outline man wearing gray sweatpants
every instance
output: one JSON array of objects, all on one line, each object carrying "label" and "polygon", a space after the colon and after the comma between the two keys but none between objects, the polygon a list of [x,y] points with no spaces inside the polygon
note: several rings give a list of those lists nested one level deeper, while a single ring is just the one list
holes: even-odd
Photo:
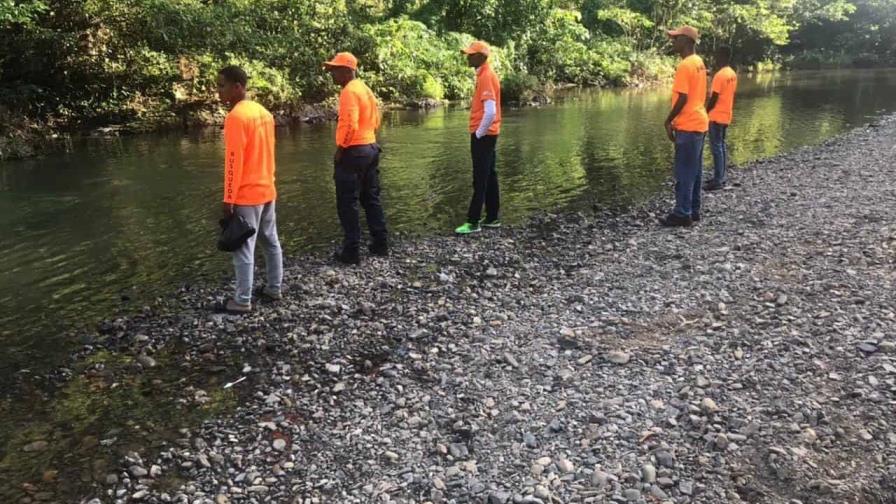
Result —
[{"label": "man wearing gray sweatpants", "polygon": [[218,93],[221,100],[230,107],[224,126],[225,156],[224,194],[222,209],[225,218],[231,218],[234,214],[241,217],[257,231],[233,255],[236,280],[235,296],[223,303],[220,310],[231,313],[249,313],[252,307],[255,244],[258,239],[263,247],[267,281],[260,294],[275,300],[281,299],[283,269],[282,264],[282,254],[276,227],[276,202],[274,146],[274,123],[272,115],[261,105],[246,98],[247,76],[241,68],[231,66],[220,70],[218,77]]}]

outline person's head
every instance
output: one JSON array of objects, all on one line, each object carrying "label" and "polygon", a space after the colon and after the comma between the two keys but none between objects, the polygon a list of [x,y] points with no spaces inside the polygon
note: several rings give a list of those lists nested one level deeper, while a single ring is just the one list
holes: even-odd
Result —
[{"label": "person's head", "polygon": [[229,107],[232,107],[241,101],[245,99],[246,95],[248,78],[246,72],[241,68],[237,66],[227,66],[219,71],[217,79],[217,88],[219,99]]},{"label": "person's head", "polygon": [[355,79],[358,66],[357,58],[349,52],[342,52],[335,55],[333,59],[324,63],[324,66],[330,74],[335,83],[342,87],[346,86],[350,82]]},{"label": "person's head", "polygon": [[491,49],[487,43],[482,41],[475,41],[466,48],[461,50],[462,53],[466,55],[467,60],[469,67],[478,68],[486,63],[489,57]]},{"label": "person's head", "polygon": [[683,26],[676,29],[666,32],[672,41],[673,48],[676,53],[682,56],[686,56],[694,53],[696,45],[699,41],[699,33],[697,29],[689,26]]},{"label": "person's head", "polygon": [[732,54],[732,48],[727,45],[721,45],[716,49],[715,54],[715,58],[716,66],[720,68],[731,64]]}]

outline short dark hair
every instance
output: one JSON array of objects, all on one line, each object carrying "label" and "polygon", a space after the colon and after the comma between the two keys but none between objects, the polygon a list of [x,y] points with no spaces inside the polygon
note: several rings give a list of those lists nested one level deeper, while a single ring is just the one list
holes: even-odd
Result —
[{"label": "short dark hair", "polygon": [[248,78],[247,74],[240,66],[231,65],[223,68],[219,71],[219,75],[224,77],[229,82],[232,84],[239,84],[245,87],[247,86]]},{"label": "short dark hair", "polygon": [[720,56],[729,61],[731,60],[732,56],[732,48],[728,45],[720,45],[716,50],[716,54]]}]

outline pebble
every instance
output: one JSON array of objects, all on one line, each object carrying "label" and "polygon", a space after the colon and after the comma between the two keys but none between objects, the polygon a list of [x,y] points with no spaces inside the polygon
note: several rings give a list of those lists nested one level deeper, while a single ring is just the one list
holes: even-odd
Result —
[{"label": "pebble", "polygon": [[651,483],[655,482],[657,477],[657,473],[656,469],[653,465],[649,464],[643,464],[641,472],[642,476],[642,480],[647,483]]},{"label": "pebble", "polygon": [[719,411],[720,409],[714,400],[710,398],[703,398],[702,404],[703,410],[710,413],[714,413]]},{"label": "pebble", "polygon": [[279,451],[283,451],[285,450],[287,446],[287,442],[285,439],[279,438],[273,441],[272,445],[273,449]]},{"label": "pebble", "polygon": [[511,497],[510,493],[502,492],[493,492],[489,494],[488,500],[488,504],[506,504],[510,501]]},{"label": "pebble", "polygon": [[621,351],[612,351],[607,354],[607,359],[611,362],[618,365],[624,365],[628,363],[631,359],[631,355],[629,353]]},{"label": "pebble", "polygon": [[[220,293],[221,282],[191,285],[140,316],[119,318],[85,354],[135,349],[127,335],[146,335],[137,352],[170,357],[171,400],[179,408],[211,407],[226,397],[226,410],[138,453],[119,458],[110,468],[159,467],[170,480],[150,485],[126,471],[98,486],[97,495],[112,504],[125,504],[138,492],[147,492],[139,502],[158,504],[210,504],[220,494],[238,504],[352,502],[392,504],[517,503],[734,502],[785,494],[834,502],[857,502],[888,494],[896,432],[891,419],[896,370],[891,344],[896,333],[896,296],[882,286],[891,278],[896,235],[896,208],[891,203],[896,177],[896,120],[884,120],[874,137],[861,133],[734,170],[738,187],[709,196],[707,221],[684,232],[661,229],[652,222],[653,203],[615,213],[563,211],[532,216],[532,223],[458,242],[454,237],[401,238],[392,257],[337,271],[323,256],[305,255],[285,270],[288,289],[281,303],[261,304],[247,317],[215,317],[199,308]],[[86,369],[91,383],[131,387],[139,368],[69,366],[69,376]],[[252,372],[235,395],[220,392],[203,363]],[[823,460],[847,460],[858,447],[866,456],[854,467],[832,474]],[[114,454],[127,437],[111,428],[100,433],[104,449]],[[273,434],[285,438],[282,452],[274,446]]]},{"label": "pebble", "polygon": [[145,354],[139,354],[136,359],[141,366],[145,368],[153,368],[157,367],[157,363],[155,359]]},{"label": "pebble", "polygon": [[452,456],[457,459],[465,459],[469,457],[469,451],[466,445],[461,443],[453,443],[449,445],[449,451]]},{"label": "pebble", "polygon": [[567,459],[563,458],[557,461],[557,468],[563,473],[573,473],[575,470],[574,464]]},{"label": "pebble", "polygon": [[48,442],[42,440],[36,441],[26,445],[23,447],[23,451],[28,452],[37,452],[46,450],[48,446]]},{"label": "pebble", "polygon": [[658,464],[662,467],[671,468],[675,468],[675,460],[674,456],[670,453],[666,451],[658,451],[655,455]]}]

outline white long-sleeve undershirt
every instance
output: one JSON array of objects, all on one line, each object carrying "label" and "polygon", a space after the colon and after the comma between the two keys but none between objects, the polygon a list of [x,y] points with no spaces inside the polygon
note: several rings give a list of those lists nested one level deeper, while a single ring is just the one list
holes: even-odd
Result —
[{"label": "white long-sleeve undershirt", "polygon": [[486,135],[489,129],[495,121],[497,114],[497,106],[495,100],[484,100],[484,113],[480,124],[475,133],[477,138],[481,138]]}]

